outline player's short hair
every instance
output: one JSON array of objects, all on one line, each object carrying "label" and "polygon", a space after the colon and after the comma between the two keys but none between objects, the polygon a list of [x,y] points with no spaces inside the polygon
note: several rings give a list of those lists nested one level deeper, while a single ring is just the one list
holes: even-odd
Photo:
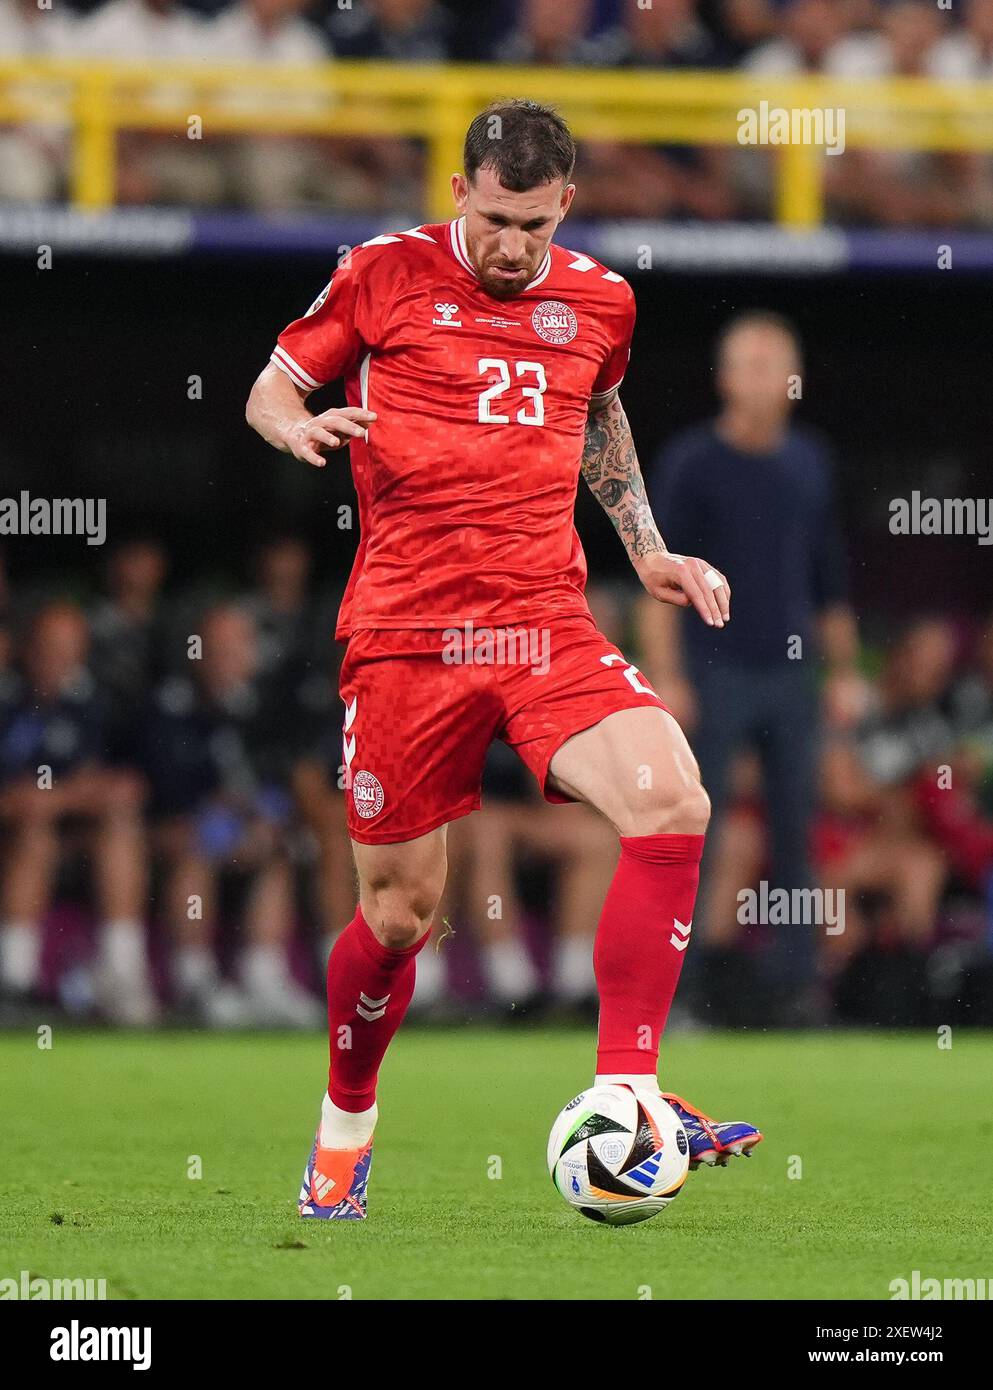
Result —
[{"label": "player's short hair", "polygon": [[784,315],[772,310],[756,309],[742,312],[734,316],[723,325],[716,340],[714,354],[715,363],[719,366],[723,360],[727,344],[730,338],[742,329],[753,328],[764,328],[776,331],[791,341],[798,361],[802,364],[802,346],[799,333],[794,324]]},{"label": "player's short hair", "polygon": [[484,167],[492,169],[503,187],[513,192],[523,192],[560,178],[567,181],[572,174],[576,155],[575,143],[566,123],[553,108],[524,98],[491,103],[473,119],[467,131],[464,148],[464,172],[469,181],[473,181],[478,170]]}]

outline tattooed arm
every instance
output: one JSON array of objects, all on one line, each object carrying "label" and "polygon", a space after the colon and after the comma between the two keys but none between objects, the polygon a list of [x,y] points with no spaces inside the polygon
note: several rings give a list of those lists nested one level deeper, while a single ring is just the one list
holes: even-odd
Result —
[{"label": "tattooed arm", "polygon": [[[612,521],[647,592],[656,599],[683,607],[692,605],[707,624],[722,627],[729,617],[730,588],[725,577],[701,559],[669,553],[653,518],[629,425],[617,391],[610,396],[591,405],[586,428],[581,471],[591,491]],[[710,574],[721,581],[717,588],[706,578]]]}]

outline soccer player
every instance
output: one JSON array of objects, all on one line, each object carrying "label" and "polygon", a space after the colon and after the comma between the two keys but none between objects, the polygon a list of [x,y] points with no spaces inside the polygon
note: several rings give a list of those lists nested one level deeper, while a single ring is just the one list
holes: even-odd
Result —
[{"label": "soccer player", "polygon": [[[627,363],[635,313],[628,283],[590,257],[552,245],[552,236],[573,202],[574,141],[558,113],[528,100],[493,104],[472,121],[465,140],[464,173],[453,176],[456,219],[374,239],[350,253],[306,315],[284,330],[248,401],[247,420],[272,446],[322,468],[328,452],[349,444],[362,534],[335,635],[348,644],[340,676],[349,827],[359,879],[359,905],[328,960],[330,1082],[299,1202],[302,1217],[364,1218],[380,1063],[412,997],[416,956],[426,943],[446,877],[445,825],[477,808],[484,751],[496,737],[515,748],[550,801],[584,800],[607,818],[620,837],[620,857],[598,927],[594,958],[600,1005],[596,1078],[658,1093],[658,1048],[690,935],[709,802],[687,741],[655,691],[594,624],[583,594],[587,568],[572,518],[580,472],[614,523],[643,585],[657,600],[692,607],[717,629],[729,620],[727,579],[703,560],[668,552],[653,520],[618,388]],[[762,1138],[751,1124],[716,1122],[668,1093],[688,1130],[691,1162],[725,1162]],[[344,377],[348,405],[313,416],[305,406],[311,391]]]}]

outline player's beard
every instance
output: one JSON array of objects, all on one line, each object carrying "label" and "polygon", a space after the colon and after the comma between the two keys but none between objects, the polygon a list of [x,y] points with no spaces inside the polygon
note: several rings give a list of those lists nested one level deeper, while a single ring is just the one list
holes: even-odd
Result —
[{"label": "player's beard", "polygon": [[520,294],[529,282],[533,274],[532,270],[527,266],[518,268],[518,273],[511,277],[499,274],[500,264],[485,266],[480,273],[480,281],[483,287],[491,296],[503,300],[507,300]]},{"label": "player's beard", "polygon": [[[482,258],[479,245],[466,229],[466,247],[469,259],[484,290],[493,297],[502,300],[508,300],[520,294],[534,276],[541,257],[533,265],[526,263],[522,266],[512,266],[492,256],[488,261]],[[499,269],[513,269],[519,272],[512,277],[499,274]]]}]

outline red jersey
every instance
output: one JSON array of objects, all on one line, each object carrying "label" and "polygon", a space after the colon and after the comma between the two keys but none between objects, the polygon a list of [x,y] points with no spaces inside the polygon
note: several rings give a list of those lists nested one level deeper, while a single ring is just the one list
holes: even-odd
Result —
[{"label": "red jersey", "polygon": [[377,412],[366,439],[349,443],[359,511],[360,542],[338,619],[340,641],[361,629],[446,628],[471,623],[491,627],[589,612],[584,597],[586,563],[573,518],[589,402],[617,387],[626,369],[635,315],[633,291],[624,279],[588,256],[552,245],[528,287],[510,300],[497,300],[482,289],[467,254],[463,219],[376,238],[353,251],[307,314],[281,332],[271,360],[304,390],[344,377],[347,403]]}]

